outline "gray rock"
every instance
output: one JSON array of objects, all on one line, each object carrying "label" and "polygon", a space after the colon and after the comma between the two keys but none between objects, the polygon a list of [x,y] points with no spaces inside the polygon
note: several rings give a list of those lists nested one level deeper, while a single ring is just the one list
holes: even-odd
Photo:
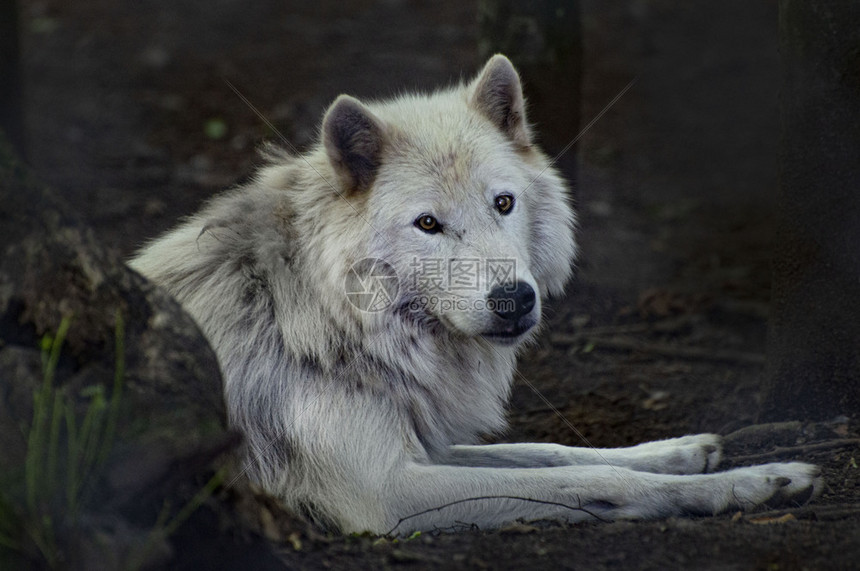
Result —
[{"label": "gray rock", "polygon": [[[64,316],[72,319],[54,382],[75,402],[81,417],[90,400],[81,394],[85,388],[102,384],[109,399],[116,365],[116,317],[119,312],[125,324],[125,361],[119,419],[113,447],[105,465],[98,472],[88,510],[127,514],[135,525],[150,525],[166,500],[181,508],[187,500],[188,490],[197,490],[212,474],[212,460],[237,444],[237,436],[227,430],[220,375],[215,356],[192,319],[166,294],[126,267],[109,248],[104,248],[64,201],[32,178],[0,136],[0,225],[3,229],[0,258],[0,433],[0,459],[8,472],[24,464],[26,432],[32,421],[32,396],[43,380],[39,342],[45,334],[54,334]],[[175,496],[182,487],[186,498]]]}]

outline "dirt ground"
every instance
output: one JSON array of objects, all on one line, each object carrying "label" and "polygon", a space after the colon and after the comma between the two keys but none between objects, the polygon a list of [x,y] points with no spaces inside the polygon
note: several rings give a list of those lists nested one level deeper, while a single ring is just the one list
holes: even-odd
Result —
[{"label": "dirt ground", "polygon": [[[574,525],[520,525],[496,532],[474,530],[396,542],[368,537],[319,537],[277,546],[278,556],[291,567],[585,568],[844,569],[860,568],[860,490],[856,411],[833,410],[831,423],[794,423],[748,433],[734,431],[755,424],[764,360],[773,205],[777,168],[779,66],[775,0],[675,3],[664,0],[582,1],[585,52],[582,121],[585,125],[633,77],[639,81],[581,140],[574,196],[580,215],[581,260],[566,298],[550,304],[547,330],[522,359],[505,439],[616,446],[699,431],[731,434],[726,467],[775,459],[796,459],[822,464],[828,488],[811,506],[794,510],[693,519]],[[255,145],[275,135],[228,87],[228,79],[299,149],[312,141],[323,108],[341,91],[362,97],[387,96],[404,89],[431,88],[473,74],[478,67],[475,2],[392,0],[242,2],[232,0],[119,3],[108,0],[21,0],[29,160],[37,172],[81,210],[104,242],[126,254],[195,209],[205,198],[247,176],[256,162]],[[232,560],[214,550],[184,554],[187,568],[254,567],[254,559]]]}]

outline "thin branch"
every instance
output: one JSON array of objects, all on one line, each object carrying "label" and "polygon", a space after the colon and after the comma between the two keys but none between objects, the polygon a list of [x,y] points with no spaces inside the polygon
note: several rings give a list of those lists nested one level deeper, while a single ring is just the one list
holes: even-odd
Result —
[{"label": "thin branch", "polygon": [[591,340],[595,336],[614,336],[627,334],[648,333],[672,333],[683,329],[693,323],[692,315],[683,315],[676,318],[668,318],[657,321],[640,321],[632,323],[613,325],[585,327],[573,333],[550,334],[550,338],[555,343],[558,339],[559,344],[572,344],[576,342],[585,342]]},{"label": "thin branch", "polygon": [[763,365],[765,361],[764,356],[759,354],[735,351],[671,345],[662,343],[644,342],[631,338],[624,337],[604,338],[595,339],[581,335],[554,334],[549,336],[552,344],[559,345],[571,345],[587,340],[591,341],[598,348],[636,352],[651,353],[662,357],[691,360],[711,361],[735,363],[754,365]]},{"label": "thin branch", "polygon": [[849,446],[860,445],[860,439],[855,438],[851,439],[840,439],[821,442],[803,445],[786,447],[778,447],[771,451],[762,453],[737,456],[728,459],[733,462],[742,463],[753,461],[758,461],[788,455],[800,455],[811,452],[823,450],[827,450]]},{"label": "thin branch", "polygon": [[574,511],[580,511],[600,521],[605,522],[609,521],[580,506],[577,507],[559,502],[516,496],[504,495],[489,495],[468,498],[457,500],[435,507],[423,510],[419,512],[400,518],[393,528],[383,535],[390,536],[403,522],[429,513],[441,511],[452,506],[468,502],[485,500],[500,499],[516,500],[565,508]]}]

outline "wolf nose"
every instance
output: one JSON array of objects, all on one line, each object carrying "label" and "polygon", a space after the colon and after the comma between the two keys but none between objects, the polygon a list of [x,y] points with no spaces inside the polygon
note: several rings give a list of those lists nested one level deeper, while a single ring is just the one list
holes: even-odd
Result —
[{"label": "wolf nose", "polygon": [[505,284],[494,287],[490,292],[488,296],[488,300],[492,305],[494,313],[507,321],[515,322],[528,313],[534,308],[536,300],[536,295],[534,289],[527,283],[523,281],[519,281],[514,284]]}]

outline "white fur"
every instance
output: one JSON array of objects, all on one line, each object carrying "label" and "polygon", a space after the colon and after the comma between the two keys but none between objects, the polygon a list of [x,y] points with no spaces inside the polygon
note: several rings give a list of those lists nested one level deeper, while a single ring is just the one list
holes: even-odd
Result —
[{"label": "white fur", "polygon": [[[245,458],[249,475],[296,510],[340,530],[404,533],[469,523],[486,529],[519,519],[644,518],[751,507],[773,499],[808,498],[817,480],[816,468],[803,464],[774,464],[711,474],[721,458],[718,435],[691,436],[616,450],[579,449],[547,444],[476,445],[482,435],[501,431],[518,348],[536,332],[541,298],[561,292],[575,255],[574,218],[561,177],[531,142],[518,76],[504,56],[494,56],[474,82],[428,95],[410,95],[368,105],[342,95],[325,115],[320,143],[303,157],[279,154],[247,185],[221,195],[173,231],[144,248],[130,265],[171,292],[198,322],[220,358],[231,424],[246,436]],[[445,288],[425,284],[412,292],[406,278],[415,260],[483,259],[503,258],[517,261],[515,279],[538,293],[533,310],[508,321],[480,306],[492,285],[485,278],[477,290],[457,293],[465,307],[408,309],[418,296],[447,295]],[[343,289],[351,265],[369,256],[390,263],[400,281],[399,296],[386,310],[368,314],[351,305]],[[426,234],[413,221],[430,213],[444,225],[443,233]],[[515,207],[505,216],[494,208],[494,199],[505,192],[516,196]],[[501,339],[505,327],[528,329]]]}]

